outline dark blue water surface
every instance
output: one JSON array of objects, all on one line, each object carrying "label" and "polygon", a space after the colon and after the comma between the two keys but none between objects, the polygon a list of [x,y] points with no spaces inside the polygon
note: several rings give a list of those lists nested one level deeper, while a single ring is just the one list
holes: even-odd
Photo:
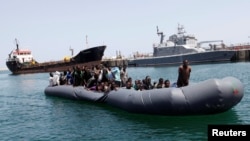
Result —
[{"label": "dark blue water surface", "polygon": [[[53,97],[45,96],[44,90],[48,83],[49,74],[45,73],[20,75],[13,75],[8,71],[0,71],[0,130],[1,140],[51,140],[55,141],[70,140],[120,140],[137,140],[165,140],[207,140],[207,124],[250,124],[250,85],[250,62],[240,62],[236,63],[213,64],[196,65],[192,65],[192,69],[190,83],[197,83],[204,80],[212,78],[222,78],[226,76],[233,76],[241,80],[244,85],[244,96],[241,102],[230,110],[221,114],[196,116],[165,116],[145,115],[133,114],[111,107],[107,105],[81,101],[76,101]],[[177,76],[178,66],[172,66],[170,67],[162,67],[128,68],[128,74],[134,79],[143,79],[149,74],[153,81],[157,81],[161,77],[175,83]]]}]

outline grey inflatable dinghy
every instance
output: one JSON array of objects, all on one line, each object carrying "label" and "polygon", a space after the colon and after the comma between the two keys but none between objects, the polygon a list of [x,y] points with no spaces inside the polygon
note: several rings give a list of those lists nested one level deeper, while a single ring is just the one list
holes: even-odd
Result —
[{"label": "grey inflatable dinghy", "polygon": [[118,90],[114,90],[107,93],[102,93],[88,90],[83,87],[74,87],[70,85],[63,85],[51,87],[46,87],[44,91],[46,95],[51,96],[56,96],[70,99],[79,100],[85,100],[95,102],[101,102],[105,103],[114,107],[120,108],[129,112],[135,113],[146,114],[169,115],[193,115],[212,114],[221,113],[226,111],[232,108],[240,102],[243,97],[244,93],[243,85],[241,81],[234,77],[227,77],[220,79],[210,79],[194,84],[185,87],[177,88],[173,87],[169,88],[155,89],[141,91],[137,91],[132,89],[118,88]]}]

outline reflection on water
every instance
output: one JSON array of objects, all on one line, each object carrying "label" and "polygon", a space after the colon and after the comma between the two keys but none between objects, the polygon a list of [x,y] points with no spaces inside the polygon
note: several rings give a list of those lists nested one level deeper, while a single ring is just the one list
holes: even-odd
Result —
[{"label": "reflection on water", "polygon": [[[182,140],[185,139],[195,139],[202,140],[206,139],[207,135],[207,124],[241,124],[242,122],[234,109],[228,111],[220,114],[211,115],[189,116],[167,116],[149,115],[128,113],[128,112],[115,108],[109,106],[104,104],[88,102],[77,102],[73,104],[68,100],[64,100],[57,98],[48,97],[47,100],[51,101],[56,114],[55,115],[64,117],[66,110],[70,116],[70,121],[74,124],[80,123],[84,123],[91,127],[91,131],[94,130],[108,130],[106,129],[108,126],[109,131],[101,131],[107,134],[112,134],[113,136],[118,135],[119,139],[129,137],[138,140],[150,140],[161,139],[165,140],[168,136],[171,140],[173,138]],[[89,136],[89,132],[87,132],[85,136]],[[83,128],[86,129],[82,125],[79,129]],[[122,135],[118,133],[124,133]],[[56,117],[58,119],[62,118]]]},{"label": "reflection on water", "polygon": [[[48,74],[9,75],[9,72],[0,72],[0,120],[1,124],[0,129],[1,140],[81,140],[144,140],[197,140],[206,140],[207,136],[207,124],[250,124],[250,117],[249,106],[250,100],[250,88],[249,84],[250,80],[250,63],[229,63],[227,64],[216,64],[192,65],[191,82],[196,83],[211,78],[221,78],[227,76],[234,76],[242,81],[244,85],[244,96],[241,102],[230,110],[221,114],[192,116],[163,116],[151,115],[133,114],[110,106],[105,104],[75,101],[54,97],[49,97],[44,95],[44,89],[48,84]],[[150,75],[152,79],[157,81],[159,77],[168,78],[172,82],[176,81],[177,75],[177,66],[171,67],[159,67],[137,68],[128,68],[129,75],[134,79],[143,79],[146,75]]]}]

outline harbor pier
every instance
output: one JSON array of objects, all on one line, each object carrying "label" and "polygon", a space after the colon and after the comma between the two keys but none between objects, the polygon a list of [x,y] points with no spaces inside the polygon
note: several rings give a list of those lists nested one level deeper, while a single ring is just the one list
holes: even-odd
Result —
[{"label": "harbor pier", "polygon": [[[235,54],[231,59],[231,61],[235,62],[236,61],[250,61],[250,48],[248,49],[243,49],[235,50]],[[121,66],[128,66],[128,59],[124,58],[125,59],[104,59],[102,60],[102,64],[110,67]]]},{"label": "harbor pier", "polygon": [[235,54],[232,58],[231,60],[234,61],[250,61],[250,43],[244,43],[242,44],[236,44],[231,46],[232,49],[235,50]]},{"label": "harbor pier", "polygon": [[231,60],[234,61],[250,61],[250,49],[244,49],[242,50],[237,50],[235,51],[235,55],[233,56]]},{"label": "harbor pier", "polygon": [[128,60],[126,59],[103,59],[102,62],[102,64],[110,67],[121,66],[127,66],[128,64]]}]

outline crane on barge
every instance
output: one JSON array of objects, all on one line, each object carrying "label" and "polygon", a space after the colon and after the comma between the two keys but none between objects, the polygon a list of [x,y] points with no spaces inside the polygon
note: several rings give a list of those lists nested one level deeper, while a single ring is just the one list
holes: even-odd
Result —
[{"label": "crane on barge", "polygon": [[202,41],[197,44],[198,47],[201,47],[202,44],[206,43],[219,42],[223,43],[223,40],[213,40],[209,41]]},{"label": "crane on barge", "polygon": [[[220,42],[223,49],[224,47],[225,49],[225,43],[224,45],[223,40],[212,40],[210,41],[202,41],[198,43],[197,42],[197,47],[201,47],[201,45],[207,43]],[[209,44],[211,50],[216,50],[216,44]]]}]

